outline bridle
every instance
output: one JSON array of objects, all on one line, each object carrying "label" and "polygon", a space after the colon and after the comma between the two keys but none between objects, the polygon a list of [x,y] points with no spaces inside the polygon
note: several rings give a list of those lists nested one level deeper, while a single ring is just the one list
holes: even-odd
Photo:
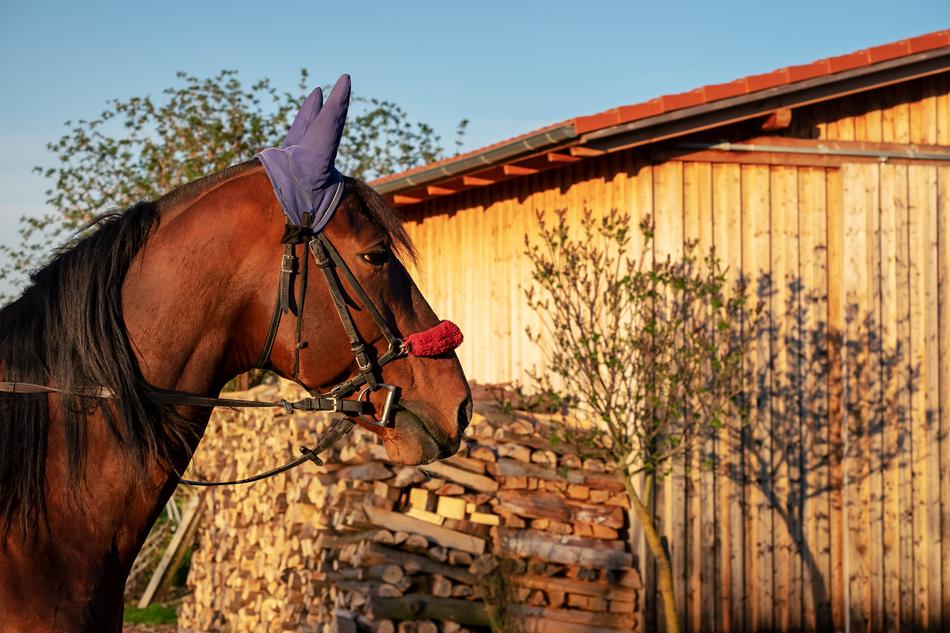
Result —
[{"label": "bridle", "polygon": [[[371,426],[385,427],[392,421],[400,394],[400,387],[380,382],[382,366],[408,353],[408,349],[401,338],[394,334],[386,320],[326,235],[321,232],[315,235],[298,227],[288,225],[283,236],[284,247],[277,295],[267,335],[255,368],[269,369],[272,350],[283,315],[289,312],[296,317],[294,355],[292,379],[298,379],[300,351],[309,345],[301,340],[303,312],[307,288],[309,260],[304,253],[302,271],[296,249],[298,244],[305,243],[317,266],[323,273],[327,288],[348,339],[357,367],[356,374],[306,403],[306,410],[335,412],[360,415],[363,422]],[[371,356],[354,322],[342,290],[338,271],[348,283],[372,318],[387,343],[387,350],[377,359]],[[365,417],[370,403],[363,397],[380,389],[388,391],[380,420],[370,420]],[[300,300],[295,301],[295,279],[299,274],[301,281]],[[364,387],[355,401],[345,399],[360,387]]]},{"label": "bridle", "polygon": [[[410,354],[431,356],[454,349],[461,340],[460,332],[454,345],[414,351],[413,339],[440,329],[459,329],[446,320],[430,330],[409,336],[405,341],[396,335],[330,240],[323,232],[315,233],[308,227],[287,224],[283,235],[284,251],[281,262],[277,296],[265,341],[255,368],[268,369],[273,348],[283,316],[289,312],[296,317],[292,379],[297,380],[300,366],[300,351],[309,345],[301,340],[303,314],[308,282],[308,259],[304,252],[302,271],[296,250],[299,244],[306,244],[317,266],[323,273],[327,288],[350,344],[357,366],[357,373],[325,392],[291,403],[284,400],[277,403],[289,413],[293,411],[318,411],[356,415],[365,426],[386,427],[393,421],[401,393],[400,387],[380,382],[382,367],[400,357]],[[336,420],[313,448],[300,446],[301,456],[285,465],[245,479],[226,481],[202,481],[181,479],[182,483],[194,486],[215,486],[251,483],[289,470],[306,461],[323,464],[318,454],[326,450],[352,430],[356,423],[343,416]],[[377,359],[370,354],[351,315],[342,289],[338,271],[348,283],[372,318],[388,345],[387,350]],[[371,405],[367,395],[382,388],[387,392],[380,419],[366,418]],[[233,402],[247,402],[198,397],[201,406],[235,406]],[[295,279],[300,275],[300,300],[296,302]],[[347,399],[360,388],[357,399]],[[305,222],[309,225],[309,216],[305,214]]]},{"label": "bridle", "polygon": [[[288,225],[283,235],[284,250],[280,266],[277,296],[265,341],[255,368],[270,369],[270,358],[283,316],[289,312],[296,316],[294,355],[292,377],[296,380],[300,367],[300,351],[309,345],[301,340],[303,312],[307,289],[308,259],[304,253],[302,269],[296,251],[298,245],[305,244],[325,279],[329,293],[349,341],[357,366],[356,373],[323,393],[310,392],[310,397],[291,402],[286,400],[272,402],[218,398],[149,387],[149,396],[162,404],[199,407],[259,408],[279,407],[289,414],[295,411],[321,411],[357,417],[364,426],[385,427],[393,422],[401,393],[400,387],[381,382],[381,367],[404,355],[435,356],[453,350],[461,341],[461,332],[448,320],[428,330],[410,335],[404,340],[396,335],[330,240],[322,231],[315,233],[307,226]],[[318,455],[329,448],[352,430],[356,423],[347,417],[336,419],[313,447],[300,446],[301,456],[281,466],[247,478],[224,481],[203,481],[180,478],[180,482],[192,486],[219,486],[252,483],[288,471],[308,461],[324,465]],[[379,358],[374,358],[362,338],[349,310],[341,285],[339,274],[346,280],[374,321],[389,346]],[[69,391],[50,386],[19,382],[0,382],[0,392],[25,394],[58,393],[106,399],[116,398],[109,389],[99,388]],[[380,419],[368,418],[372,406],[368,395],[382,388],[387,392]],[[295,282],[299,274],[301,280],[299,302],[296,298]],[[434,335],[440,341],[436,344],[426,343]],[[356,399],[347,398],[361,388]]]}]

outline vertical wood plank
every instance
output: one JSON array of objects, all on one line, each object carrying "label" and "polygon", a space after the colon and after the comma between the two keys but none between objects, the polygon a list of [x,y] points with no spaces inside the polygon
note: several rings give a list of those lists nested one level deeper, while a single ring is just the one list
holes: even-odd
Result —
[{"label": "vertical wood plank", "polygon": [[882,375],[884,424],[883,429],[882,465],[883,510],[884,630],[901,630],[901,584],[912,581],[901,576],[901,518],[900,495],[901,469],[900,453],[907,444],[907,411],[903,405],[907,386],[902,365],[906,360],[902,337],[907,325],[900,301],[901,287],[906,285],[906,242],[902,243],[903,227],[906,223],[906,166],[882,164],[880,170],[881,246]]},{"label": "vertical wood plank", "polygon": [[[494,192],[485,191],[483,195],[483,204],[479,206],[474,216],[474,230],[473,235],[483,236],[474,249],[473,265],[481,265],[483,271],[492,269],[492,261],[490,245],[492,237],[491,219],[497,208],[494,198]],[[493,382],[493,374],[490,361],[494,356],[495,346],[499,343],[491,338],[491,318],[473,320],[479,340],[490,341],[491,354],[480,354],[476,355],[480,375],[484,376],[484,380],[489,383]],[[473,282],[476,292],[472,297],[492,298],[491,289],[486,281],[491,275],[478,276],[473,274]]]},{"label": "vertical wood plank", "polygon": [[867,571],[864,559],[867,546],[862,500],[858,482],[866,475],[862,470],[863,459],[856,456],[860,453],[867,454],[866,443],[862,443],[863,429],[852,394],[859,393],[854,366],[862,362],[867,352],[857,347],[854,321],[859,320],[858,312],[866,302],[860,271],[867,258],[864,174],[856,165],[845,165],[842,169],[844,197],[844,226],[845,242],[848,246],[845,262],[845,312],[846,316],[844,381],[846,398],[845,441],[845,517],[847,528],[847,546],[845,562],[847,581],[847,618],[851,630],[862,631],[869,629]]},{"label": "vertical wood plank", "polygon": [[[705,468],[707,447],[699,441],[689,456],[687,531],[688,552],[686,588],[687,621],[684,630],[696,633],[710,629],[710,621],[704,608],[704,597],[712,595],[712,583],[708,576],[704,576],[704,561],[711,557],[708,546],[709,541],[704,538],[704,506],[711,501],[704,496],[703,479]],[[712,187],[712,166],[708,163],[690,163],[683,164],[684,240],[696,241],[696,250],[699,255],[707,253],[713,242]]]},{"label": "vertical wood plank", "polygon": [[[939,241],[938,172],[935,166],[921,166],[926,208],[926,265],[924,277],[925,287],[925,322],[926,420],[928,437],[927,460],[927,514],[928,538],[930,550],[928,558],[929,588],[930,630],[935,630],[945,626],[945,609],[942,603],[942,577],[940,567],[934,563],[942,558],[943,542],[941,532],[940,481],[941,475],[940,444],[940,368],[939,345],[940,330],[939,309]],[[933,134],[935,139],[936,129],[934,125]]]},{"label": "vertical wood plank", "polygon": [[865,173],[868,256],[866,263],[867,290],[868,304],[864,337],[867,341],[868,355],[866,369],[862,369],[861,388],[867,392],[862,395],[861,414],[866,421],[864,429],[868,451],[865,457],[867,472],[866,481],[862,482],[865,509],[868,550],[866,555],[869,572],[868,584],[870,593],[869,616],[872,630],[881,630],[884,620],[883,529],[883,454],[883,427],[881,365],[882,360],[881,341],[881,260],[880,171],[879,167],[869,165]]},{"label": "vertical wood plank", "polygon": [[[471,277],[471,259],[477,234],[473,232],[472,219],[474,208],[477,203],[477,193],[473,192],[470,198],[471,204],[458,213],[458,221],[466,237],[460,250],[460,260],[461,266],[459,283],[463,286],[461,294],[466,305],[471,305],[472,296],[475,290],[472,286],[474,281]],[[463,346],[459,348],[459,356],[468,377],[472,379],[478,376],[471,354]],[[459,326],[463,328],[463,332],[469,331],[475,333],[475,325],[472,321],[471,311],[467,309],[460,316]]]},{"label": "vertical wood plank", "polygon": [[773,431],[774,507],[774,563],[775,629],[781,631],[793,630],[801,619],[800,591],[793,586],[800,574],[800,562],[795,546],[800,526],[792,483],[797,468],[793,465],[797,444],[790,437],[798,430],[795,365],[790,345],[795,339],[794,319],[798,301],[798,255],[797,172],[795,168],[773,167],[771,173],[772,271],[776,286],[771,303],[773,319],[772,427]]},{"label": "vertical wood plank", "polygon": [[[718,530],[721,547],[720,568],[721,598],[721,631],[742,631],[744,592],[744,547],[742,525],[743,494],[742,479],[743,474],[742,461],[741,421],[733,415],[726,421],[716,441]],[[716,219],[714,233],[716,252],[726,270],[728,287],[732,290],[739,281],[742,268],[742,223],[741,170],[738,164],[715,164],[713,168],[713,212]]]},{"label": "vertical wood plank", "polygon": [[495,332],[496,340],[505,341],[495,358],[495,371],[494,382],[501,383],[510,375],[511,365],[511,308],[509,300],[512,283],[511,267],[512,255],[510,224],[511,215],[515,212],[519,187],[524,186],[524,179],[507,182],[504,188],[502,202],[495,218],[496,236],[493,246],[496,252],[496,275],[492,285],[499,285]]},{"label": "vertical wood plank", "polygon": [[846,366],[847,430],[845,461],[848,534],[848,562],[850,623],[854,630],[875,629],[879,624],[876,618],[883,602],[880,594],[880,570],[875,569],[872,550],[872,487],[871,483],[872,439],[878,398],[876,392],[879,383],[877,371],[879,357],[875,351],[879,322],[876,287],[879,229],[877,165],[847,165],[842,169],[844,184],[845,240],[848,247],[845,275],[847,309],[848,345]]},{"label": "vertical wood plank", "polygon": [[942,618],[946,621],[950,616],[950,407],[947,402],[950,397],[950,167],[938,167],[937,172],[938,261],[939,319],[938,341],[939,359],[939,433],[938,438],[940,467],[941,555],[940,559]]},{"label": "vertical wood plank", "polygon": [[927,516],[927,460],[928,448],[926,369],[926,329],[925,324],[926,284],[925,280],[926,256],[926,211],[920,171],[912,166],[908,168],[908,214],[910,249],[909,281],[910,297],[910,363],[914,375],[911,387],[911,475],[913,495],[914,627],[924,631],[929,623],[930,607],[928,598],[929,590],[929,538]]},{"label": "vertical wood plank", "polygon": [[827,630],[831,627],[828,582],[830,567],[827,484],[828,476],[828,402],[827,389],[828,367],[827,344],[827,214],[825,176],[824,169],[799,169],[799,198],[802,325],[801,332],[802,357],[801,373],[803,377],[801,426],[803,531],[801,544],[802,562],[803,616],[802,626],[804,630]]},{"label": "vertical wood plank", "polygon": [[[716,584],[721,582],[717,566],[718,556],[717,535],[719,527],[717,521],[716,475],[714,469],[707,465],[716,463],[716,446],[713,438],[707,435],[701,445],[701,461],[708,466],[701,468],[700,477],[701,513],[699,518],[703,545],[701,558],[699,562],[702,581],[701,601],[702,607],[700,617],[702,631],[717,631],[719,622]],[[715,233],[718,222],[714,212],[714,188],[713,167],[711,164],[708,168],[700,171],[702,179],[708,176],[708,181],[701,181],[697,188],[698,204],[702,226],[698,232],[698,250],[702,253],[709,253],[715,245]]]},{"label": "vertical wood plank", "polygon": [[638,256],[642,256],[644,261],[648,265],[652,262],[653,252],[652,245],[648,248],[646,244],[646,240],[639,228],[641,222],[649,218],[656,219],[653,217],[654,203],[653,178],[653,164],[638,158],[635,163],[634,204],[632,216],[632,220],[635,224],[633,244]]},{"label": "vertical wood plank", "polygon": [[856,140],[856,122],[850,107],[852,102],[846,99],[829,102],[837,106],[836,119],[836,124],[837,130],[836,139],[843,141],[852,141]]},{"label": "vertical wood plank", "polygon": [[832,123],[830,123],[831,118],[828,108],[828,102],[816,105],[810,110],[813,117],[814,138],[832,140],[836,140],[836,129]]},{"label": "vertical wood plank", "polygon": [[770,175],[768,166],[744,165],[742,171],[743,272],[747,275],[751,302],[764,302],[766,307],[759,330],[746,358],[746,389],[751,405],[744,452],[746,514],[744,526],[745,539],[746,631],[773,631],[773,554],[772,489],[773,483],[771,413],[769,396],[771,389],[771,315],[767,307],[774,289],[771,270]]},{"label": "vertical wood plank", "polygon": [[[685,526],[683,519],[684,500],[683,463],[681,459],[675,459],[669,465],[668,473],[658,483],[657,498],[657,515],[662,534],[667,537],[673,568],[674,595],[677,601],[677,614],[681,628],[685,627]],[[654,214],[656,222],[654,254],[658,261],[669,258],[674,262],[682,258],[683,252],[683,162],[671,161],[656,166],[653,171],[654,181]]]},{"label": "vertical wood plank", "polygon": [[846,530],[844,484],[844,438],[845,416],[844,387],[844,369],[846,325],[845,264],[846,260],[843,177],[840,169],[828,169],[826,175],[828,214],[828,271],[829,373],[828,382],[829,404],[829,529],[831,544],[831,570],[829,586],[831,605],[832,624],[835,630],[845,630],[847,621],[846,604],[848,595],[846,579],[845,550],[845,534]]},{"label": "vertical wood plank", "polygon": [[[647,266],[652,261],[653,255],[652,244],[648,245],[639,227],[642,220],[652,217],[654,207],[653,200],[653,177],[652,166],[633,153],[630,153],[629,171],[631,178],[628,184],[630,188],[632,233],[631,254],[635,261],[644,261]],[[648,623],[655,618],[657,607],[655,574],[651,554],[648,552],[641,527],[635,521],[631,528],[631,537],[635,553],[640,561],[644,584],[645,619]],[[636,484],[643,490],[645,478],[641,475]]]},{"label": "vertical wood plank", "polygon": [[882,119],[882,136],[883,142],[894,143],[910,143],[910,107],[906,99],[907,91],[905,86],[897,85],[881,91]]},{"label": "vertical wood plank", "polygon": [[855,141],[881,142],[883,137],[882,122],[882,114],[880,106],[880,96],[878,92],[872,92],[852,97],[852,99],[860,99],[863,103],[866,110],[864,117],[864,125],[859,133],[857,126],[855,132]]},{"label": "vertical wood plank", "polygon": [[512,196],[512,200],[502,221],[503,238],[500,242],[505,250],[504,257],[504,300],[505,304],[503,325],[501,329],[504,340],[508,342],[503,366],[498,378],[499,382],[507,382],[514,376],[517,363],[518,349],[515,333],[515,326],[517,314],[516,305],[520,303],[516,294],[519,285],[517,264],[520,259],[520,231],[515,230],[518,226],[516,219],[524,210],[530,194],[528,192],[536,187],[537,176],[516,182]]},{"label": "vertical wood plank", "polygon": [[915,628],[935,630],[939,625],[940,605],[936,595],[939,590],[939,569],[932,562],[939,557],[939,486],[932,481],[939,471],[936,425],[938,411],[935,394],[939,392],[936,351],[936,262],[936,172],[934,167],[911,165],[908,169],[908,214],[910,225],[910,253],[911,363],[916,375],[911,392],[912,448],[912,472],[914,507],[913,523],[914,587]]},{"label": "vertical wood plank", "polygon": [[527,351],[524,333],[525,313],[527,307],[523,299],[525,282],[524,276],[526,263],[523,241],[527,231],[526,219],[536,206],[536,199],[541,189],[541,176],[533,178],[533,186],[523,192],[523,202],[516,206],[510,219],[510,234],[509,238],[512,251],[510,269],[512,278],[509,290],[509,301],[511,308],[510,331],[512,352],[510,380],[523,381],[525,367],[525,355]]},{"label": "vertical wood plank", "polygon": [[945,75],[931,79],[937,87],[936,106],[936,143],[942,145],[950,145],[950,82]]},{"label": "vertical wood plank", "polygon": [[908,106],[910,119],[909,128],[910,142],[922,144],[937,144],[937,111],[936,84],[931,82],[925,85],[921,85],[916,91],[915,98]]},{"label": "vertical wood plank", "polygon": [[[804,397],[802,392],[804,371],[802,364],[803,322],[803,305],[804,299],[800,255],[801,220],[799,194],[800,190],[799,169],[795,168],[789,178],[787,193],[788,198],[786,210],[785,225],[787,263],[786,276],[789,302],[786,306],[788,323],[786,344],[787,350],[787,383],[785,443],[788,489],[787,512],[791,542],[789,578],[789,626],[792,631],[801,630],[804,610],[803,586],[804,504],[802,490],[803,474],[802,425]],[[839,133],[853,138],[853,119],[842,110],[842,117],[839,121]]]},{"label": "vertical wood plank", "polygon": [[[456,214],[455,220],[463,237],[459,244],[458,260],[460,268],[458,277],[455,283],[462,287],[457,290],[461,300],[465,306],[469,305],[472,281],[470,277],[470,258],[475,234],[471,232],[470,217],[473,207],[476,203],[476,194],[473,192],[466,195],[467,205]],[[468,378],[473,379],[478,375],[474,373],[474,368],[469,357],[469,351],[465,350],[463,345],[459,350],[459,357]],[[463,331],[474,331],[471,319],[471,311],[467,307],[451,319],[459,318],[459,324]]]}]

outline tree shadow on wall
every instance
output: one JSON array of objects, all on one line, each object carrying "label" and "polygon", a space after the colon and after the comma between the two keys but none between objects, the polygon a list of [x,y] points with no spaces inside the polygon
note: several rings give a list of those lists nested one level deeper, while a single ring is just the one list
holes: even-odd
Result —
[{"label": "tree shadow on wall", "polygon": [[[847,511],[843,493],[875,509],[884,506],[883,473],[910,466],[910,394],[922,388],[919,363],[913,364],[903,333],[910,325],[906,316],[884,324],[878,314],[848,304],[831,325],[826,298],[820,291],[805,288],[800,279],[788,280],[780,290],[766,274],[756,281],[756,296],[766,307],[755,336],[754,361],[747,363],[742,404],[744,422],[727,426],[718,437],[719,448],[742,456],[723,465],[720,455],[705,454],[704,459],[745,493],[729,502],[742,504],[744,527],[749,525],[749,516],[771,513],[771,536],[744,529],[743,539],[758,539],[743,548],[754,560],[745,560],[744,569],[758,577],[745,577],[745,589],[771,581],[771,604],[745,610],[747,630],[830,630],[848,607],[843,589],[849,578],[831,573],[849,546],[839,520]],[[877,535],[868,534],[869,546],[874,548]],[[936,417],[927,411],[926,422],[931,425]]]}]

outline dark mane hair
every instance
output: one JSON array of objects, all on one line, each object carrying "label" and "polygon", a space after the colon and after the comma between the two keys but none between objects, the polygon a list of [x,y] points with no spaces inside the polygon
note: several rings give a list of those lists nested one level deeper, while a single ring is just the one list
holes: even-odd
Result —
[{"label": "dark mane hair", "polygon": [[[130,264],[159,222],[158,206],[150,202],[141,202],[124,211],[107,213],[94,220],[91,234],[61,248],[47,266],[31,275],[31,285],[18,300],[0,309],[0,364],[4,380],[50,385],[72,392],[104,387],[117,397],[114,401],[68,394],[58,397],[65,427],[69,478],[75,483],[82,470],[86,445],[85,417],[94,412],[102,413],[113,435],[143,463],[146,453],[165,455],[171,445],[180,444],[186,429],[172,409],[151,401],[129,341],[122,313],[121,289]],[[47,394],[0,394],[0,535],[9,530],[17,514],[24,531],[45,515],[46,457],[50,410]]]},{"label": "dark mane hair", "polygon": [[403,255],[413,262],[417,259],[417,254],[410,237],[405,229],[401,218],[398,214],[382,195],[362,181],[347,177],[345,180],[347,189],[351,190],[363,204],[371,219],[382,227],[389,236],[397,253]]},{"label": "dark mane hair", "polygon": [[[255,165],[256,161],[249,161],[185,185],[154,202],[140,202],[123,211],[108,212],[95,219],[79,236],[56,251],[48,265],[31,275],[31,283],[20,298],[0,310],[0,380],[48,385],[74,392],[105,387],[116,397],[108,400],[80,395],[55,395],[65,426],[68,476],[76,484],[83,469],[86,444],[85,418],[95,412],[101,413],[114,436],[140,467],[151,454],[167,461],[173,449],[184,447],[190,433],[188,424],[172,406],[153,401],[130,344],[122,312],[121,289],[131,262],[160,223],[160,209],[182,198],[195,195]],[[45,519],[45,471],[50,412],[48,395],[0,393],[0,538],[11,528],[16,517],[27,535],[32,524]]]}]

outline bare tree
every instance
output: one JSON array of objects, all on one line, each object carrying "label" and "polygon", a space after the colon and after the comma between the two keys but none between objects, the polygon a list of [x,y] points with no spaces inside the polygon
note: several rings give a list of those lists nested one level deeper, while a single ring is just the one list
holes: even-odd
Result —
[{"label": "bare tree", "polygon": [[661,259],[645,256],[652,251],[653,226],[648,219],[639,226],[645,237],[645,249],[635,260],[627,255],[631,240],[630,217],[613,210],[601,218],[585,212],[577,237],[573,237],[564,210],[557,213],[554,225],[538,212],[539,230],[537,243],[526,236],[527,255],[532,263],[534,285],[526,290],[528,302],[539,315],[545,331],[527,333],[542,348],[544,365],[534,376],[538,386],[591,423],[583,429],[565,420],[563,432],[615,466],[622,476],[634,514],[641,523],[648,548],[656,562],[658,588],[662,597],[667,632],[679,632],[670,557],[649,506],[656,480],[669,473],[673,458],[686,454],[697,440],[719,432],[727,416],[742,416],[742,359],[753,339],[759,307],[748,308],[744,287],[732,288],[714,252],[699,254],[693,241],[685,244],[681,259]]}]

